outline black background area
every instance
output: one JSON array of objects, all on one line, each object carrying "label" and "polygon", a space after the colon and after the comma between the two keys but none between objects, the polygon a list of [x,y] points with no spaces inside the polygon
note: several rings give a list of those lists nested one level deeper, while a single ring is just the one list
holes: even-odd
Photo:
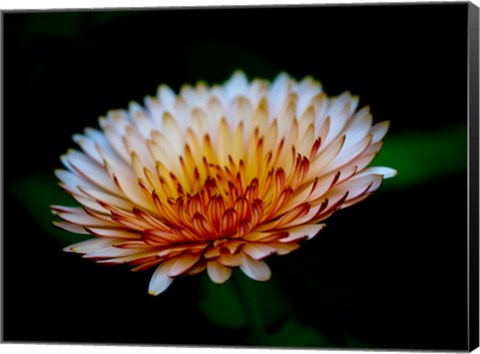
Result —
[{"label": "black background area", "polygon": [[[375,120],[391,119],[390,135],[418,129],[427,130],[466,121],[467,73],[467,4],[443,5],[309,7],[120,12],[8,13],[4,15],[4,281],[4,340],[25,341],[244,345],[244,333],[214,326],[196,309],[195,278],[177,279],[169,290],[157,298],[146,295],[151,272],[132,274],[124,267],[104,267],[62,252],[58,243],[40,230],[12,195],[12,184],[23,177],[61,167],[58,156],[74,145],[70,136],[88,126],[97,126],[97,117],[114,108],[126,108],[130,100],[141,101],[146,94],[153,95],[162,81],[177,91],[183,82],[194,83],[201,78],[209,83],[223,82],[236,68],[243,68],[248,75],[271,79],[281,70],[299,79],[309,74],[322,81],[328,95],[337,95],[347,89],[361,97],[361,105],[370,104]],[[366,202],[332,216],[325,231],[290,256],[269,258],[275,279],[294,306],[294,316],[324,332],[335,347],[355,346],[347,338],[355,337],[363,347],[408,349],[467,349],[466,171],[406,190],[379,193]]]}]

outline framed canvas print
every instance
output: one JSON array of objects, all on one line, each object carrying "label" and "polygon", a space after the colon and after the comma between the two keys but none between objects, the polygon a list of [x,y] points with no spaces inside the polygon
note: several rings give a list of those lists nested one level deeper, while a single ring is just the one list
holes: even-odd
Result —
[{"label": "framed canvas print", "polygon": [[2,337],[4,343],[33,343],[326,349],[471,351],[478,346],[478,7],[468,2],[408,4],[212,7],[38,11],[3,11],[3,272]]}]

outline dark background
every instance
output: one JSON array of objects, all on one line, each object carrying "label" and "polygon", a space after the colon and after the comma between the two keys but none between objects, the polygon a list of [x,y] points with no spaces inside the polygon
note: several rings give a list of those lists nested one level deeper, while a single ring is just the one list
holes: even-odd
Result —
[{"label": "dark background", "polygon": [[[5,341],[143,343],[217,345],[248,345],[246,329],[231,329],[215,324],[197,307],[198,287],[204,276],[176,280],[169,290],[156,298],[146,294],[151,271],[132,274],[124,267],[105,267],[62,252],[62,243],[50,235],[37,219],[52,219],[47,206],[54,203],[40,186],[29,190],[21,188],[23,179],[51,178],[53,169],[62,167],[58,157],[74,145],[70,137],[87,126],[97,126],[97,118],[113,108],[126,108],[130,100],[142,101],[145,95],[154,95],[161,81],[178,90],[181,84],[205,80],[209,83],[223,82],[239,67],[250,77],[272,78],[281,70],[299,79],[309,74],[321,80],[328,95],[337,95],[347,89],[361,97],[361,105],[370,104],[375,120],[391,119],[392,125],[388,137],[414,132],[421,134],[467,122],[467,4],[443,5],[353,6],[232,9],[163,10],[111,12],[4,13],[4,137],[4,215],[3,250],[4,272],[3,335]],[[322,344],[278,341],[278,345],[408,349],[467,349],[467,182],[466,147],[458,157],[464,166],[408,188],[383,188],[365,202],[333,215],[320,235],[289,256],[268,258],[273,272],[273,280],[289,304],[289,316],[323,334]],[[441,153],[430,163],[442,165]],[[31,206],[41,205],[36,218]],[[405,152],[414,161],[416,155],[410,150]],[[275,323],[268,331],[276,332]]]}]

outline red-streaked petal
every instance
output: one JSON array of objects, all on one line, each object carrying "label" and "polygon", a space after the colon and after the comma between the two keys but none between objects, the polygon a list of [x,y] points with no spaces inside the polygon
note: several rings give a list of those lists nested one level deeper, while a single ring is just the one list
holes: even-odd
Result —
[{"label": "red-streaked petal", "polygon": [[80,186],[79,185],[79,190],[85,195],[89,197],[94,200],[98,200],[124,210],[131,211],[134,205],[126,199],[117,197],[109,193]]},{"label": "red-streaked petal", "polygon": [[70,212],[57,212],[57,215],[64,220],[69,222],[75,224],[83,226],[100,227],[113,227],[118,226],[114,222],[109,220],[106,218],[95,217],[89,214],[84,210],[80,208],[75,209]]},{"label": "red-streaked petal", "polygon": [[86,227],[85,229],[91,234],[92,234],[98,237],[113,238],[139,239],[141,236],[141,234],[137,232],[133,232],[132,230],[114,228],[108,229],[104,228]]},{"label": "red-streaked petal", "polygon": [[200,259],[201,255],[201,253],[196,253],[198,254],[185,254],[178,257],[177,257],[175,262],[171,267],[168,273],[169,277],[174,277],[186,272],[195,265],[196,262]]},{"label": "red-streaked petal", "polygon": [[87,180],[90,183],[115,195],[122,195],[122,193],[114,183],[104,168],[81,152],[74,150],[70,150],[66,155],[62,156],[62,161],[67,168],[83,179]]},{"label": "red-streaked petal", "polygon": [[280,231],[261,232],[259,231],[252,231],[243,237],[243,239],[247,241],[260,242],[270,242],[276,240],[287,235],[284,232]]},{"label": "red-streaked petal", "polygon": [[184,241],[182,237],[172,232],[158,230],[152,229],[144,230],[142,237],[144,241],[148,244],[153,245],[162,245],[180,242]]},{"label": "red-streaked petal", "polygon": [[326,194],[326,198],[332,199],[343,195],[348,192],[348,196],[347,200],[355,198],[364,193],[368,191],[372,185],[379,186],[384,176],[377,174],[363,173],[357,175],[342,183],[333,188],[330,192]]}]

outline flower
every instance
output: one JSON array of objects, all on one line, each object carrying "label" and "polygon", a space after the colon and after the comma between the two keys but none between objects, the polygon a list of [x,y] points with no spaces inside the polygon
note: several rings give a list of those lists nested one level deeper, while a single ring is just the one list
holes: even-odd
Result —
[{"label": "flower", "polygon": [[223,283],[230,277],[233,267],[239,267],[248,277],[260,281],[267,281],[272,273],[263,259],[272,254],[285,255],[297,249],[300,241],[314,237],[325,225],[320,223],[339,209],[360,202],[379,187],[383,179],[394,175],[396,171],[385,167],[367,167],[381,148],[389,124],[387,120],[373,126],[368,106],[357,111],[358,98],[347,92],[337,97],[327,97],[319,83],[309,77],[297,82],[285,74],[278,75],[272,84],[258,79],[249,82],[243,73],[237,71],[224,85],[209,87],[201,82],[194,87],[184,85],[177,96],[168,86],[160,85],[157,96],[145,98],[145,107],[131,102],[128,111],[116,110],[99,119],[101,130],[86,128],[84,134],[73,136],[82,151],[70,150],[60,158],[67,170],[55,170],[62,188],[72,195],[83,207],[52,206],[53,212],[63,220],[55,223],[58,227],[76,233],[94,235],[92,239],[69,246],[64,250],[81,254],[100,263],[132,265],[133,272],[156,267],[149,285],[149,294],[156,295],[164,291],[177,276],[196,274],[206,269],[211,280],[216,283]]}]

